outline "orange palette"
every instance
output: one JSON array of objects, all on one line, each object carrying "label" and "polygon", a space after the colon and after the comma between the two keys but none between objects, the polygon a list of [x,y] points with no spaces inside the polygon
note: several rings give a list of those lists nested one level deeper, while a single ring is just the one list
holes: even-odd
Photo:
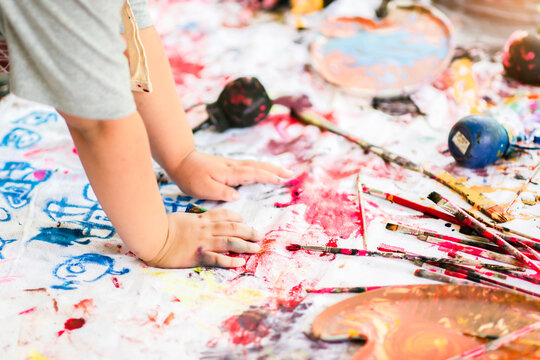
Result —
[{"label": "orange palette", "polygon": [[[418,285],[389,287],[376,290],[352,297],[331,306],[318,315],[311,327],[312,335],[316,338],[327,341],[362,340],[366,342],[354,355],[351,359],[380,360],[402,359],[429,360],[447,359],[486,342],[491,338],[505,335],[512,331],[537,321],[540,317],[540,301],[504,290],[477,286],[443,284],[445,285]],[[540,330],[526,336],[505,347],[478,357],[478,359],[538,359],[540,355]]]},{"label": "orange palette", "polygon": [[413,90],[420,85],[433,80],[448,66],[454,50],[451,25],[446,16],[434,8],[402,1],[391,6],[388,16],[379,21],[358,17],[341,17],[328,19],[320,29],[320,34],[311,45],[310,51],[315,67],[326,80],[336,85],[365,95],[394,96]]}]

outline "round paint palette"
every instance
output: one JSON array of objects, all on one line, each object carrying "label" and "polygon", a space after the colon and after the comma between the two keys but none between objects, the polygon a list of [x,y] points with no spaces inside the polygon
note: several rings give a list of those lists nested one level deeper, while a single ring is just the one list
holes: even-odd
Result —
[{"label": "round paint palette", "polygon": [[406,2],[396,2],[389,10],[389,15],[380,21],[358,17],[339,17],[326,20],[320,29],[320,34],[311,45],[310,52],[315,67],[326,80],[336,85],[365,95],[388,96],[396,96],[413,90],[420,85],[434,80],[448,65],[453,55],[454,49],[451,24],[444,14],[434,8]]},{"label": "round paint palette", "polygon": [[[328,341],[363,340],[367,341],[354,355],[352,359],[377,360],[404,359],[427,360],[447,359],[486,342],[485,338],[505,335],[509,332],[535,322],[540,316],[540,301],[515,293],[499,289],[477,286],[440,284],[442,285],[420,285],[387,287],[351,297],[324,310],[313,322],[311,329],[313,337]],[[528,335],[496,351],[489,352],[489,357],[479,357],[479,359],[527,359],[540,357],[540,331]]]}]

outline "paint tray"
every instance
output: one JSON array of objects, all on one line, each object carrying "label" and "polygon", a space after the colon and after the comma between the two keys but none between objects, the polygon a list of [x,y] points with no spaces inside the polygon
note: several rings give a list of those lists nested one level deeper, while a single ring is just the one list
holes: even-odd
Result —
[{"label": "paint tray", "polygon": [[[318,315],[311,326],[311,333],[316,338],[327,341],[364,340],[365,344],[355,353],[352,359],[366,359],[381,360],[400,359],[431,360],[446,359],[488,341],[487,339],[500,336],[534,322],[540,315],[540,301],[527,296],[499,289],[477,286],[440,284],[442,285],[418,285],[387,287],[354,296],[331,306]],[[537,359],[540,354],[540,330],[526,336],[496,351],[492,351],[479,359]]]},{"label": "paint tray", "polygon": [[390,5],[388,16],[380,20],[357,17],[338,17],[326,19],[319,30],[319,34],[311,45],[310,50],[312,61],[318,72],[329,82],[360,95],[373,96],[395,96],[410,92],[423,84],[431,82],[445,70],[449,64],[454,52],[453,30],[450,21],[443,13],[432,7],[401,1]]}]

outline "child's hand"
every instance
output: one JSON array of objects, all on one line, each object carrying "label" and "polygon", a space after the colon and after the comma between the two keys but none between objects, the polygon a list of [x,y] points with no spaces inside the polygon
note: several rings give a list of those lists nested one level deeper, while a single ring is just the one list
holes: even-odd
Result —
[{"label": "child's hand", "polygon": [[227,252],[242,253],[255,253],[260,250],[260,246],[253,242],[261,240],[255,229],[242,223],[242,217],[235,212],[225,209],[215,209],[201,214],[181,213],[174,213],[168,214],[169,228],[166,241],[157,255],[152,260],[145,262],[149,265],[164,268],[183,268],[199,266],[213,266],[226,268],[243,266],[246,261],[242,258],[232,257],[222,254]]},{"label": "child's hand", "polygon": [[178,186],[187,194],[196,197],[211,200],[233,201],[239,198],[238,192],[231,187],[234,186],[258,182],[263,183],[282,184],[285,178],[292,176],[292,172],[271,164],[254,161],[244,160],[235,160],[194,151],[185,158],[173,174],[169,174]]}]

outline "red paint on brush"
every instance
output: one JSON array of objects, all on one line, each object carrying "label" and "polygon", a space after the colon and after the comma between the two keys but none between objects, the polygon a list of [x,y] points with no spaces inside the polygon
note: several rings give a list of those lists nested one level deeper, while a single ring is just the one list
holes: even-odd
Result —
[{"label": "red paint on brush", "polygon": [[291,200],[286,203],[280,203],[276,202],[274,205],[279,208],[287,207],[292,205],[303,204],[307,206],[304,216],[307,223],[314,225],[320,225],[326,235],[332,237],[349,238],[355,231],[358,232],[360,223],[358,210],[354,203],[350,198],[350,194],[339,193],[324,183],[317,184],[309,177],[306,172],[296,178],[291,180],[285,184],[291,195]]},{"label": "red paint on brush", "polygon": [[297,251],[301,249],[301,246],[297,244],[291,244],[286,246],[286,249],[290,251]]},{"label": "red paint on brush", "polygon": [[168,56],[172,71],[175,82],[178,86],[184,84],[184,78],[186,74],[190,74],[200,79],[200,72],[204,69],[203,65],[198,64],[186,61],[184,59],[180,54],[169,54]]},{"label": "red paint on brush", "polygon": [[58,336],[61,336],[65,331],[69,331],[81,328],[85,323],[86,322],[84,318],[71,318],[67,320],[66,321],[64,325],[64,330],[62,330],[58,332]]}]

